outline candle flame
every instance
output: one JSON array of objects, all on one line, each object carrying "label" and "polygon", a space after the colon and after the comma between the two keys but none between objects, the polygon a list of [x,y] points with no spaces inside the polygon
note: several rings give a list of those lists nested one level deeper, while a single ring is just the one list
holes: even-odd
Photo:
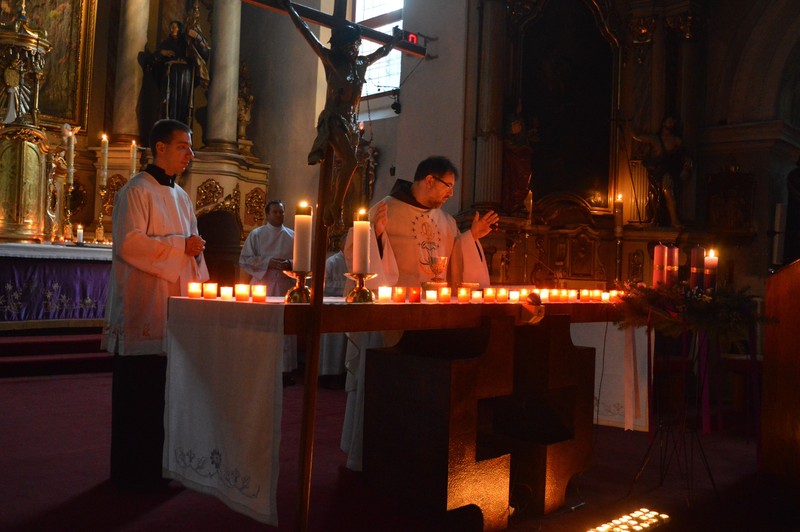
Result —
[{"label": "candle flame", "polygon": [[107,136],[106,134],[102,134],[101,138],[102,138],[103,141],[107,140]]},{"label": "candle flame", "polygon": [[617,195],[617,201],[622,201],[622,194],[620,193],[618,194]]},{"label": "candle flame", "polygon": [[716,253],[714,249],[710,249],[708,253],[708,257],[713,258],[716,256]]},{"label": "candle flame", "polygon": [[301,207],[304,208],[308,207],[308,202],[304,200],[299,203],[300,208]]},{"label": "candle flame", "polygon": [[359,215],[363,215],[366,214],[366,209],[364,208],[360,208],[358,212]]}]

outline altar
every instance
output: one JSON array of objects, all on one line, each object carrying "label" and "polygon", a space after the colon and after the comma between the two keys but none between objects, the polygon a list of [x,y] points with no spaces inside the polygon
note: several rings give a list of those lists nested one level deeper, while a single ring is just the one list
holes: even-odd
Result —
[{"label": "altar", "polygon": [[107,296],[107,289],[111,266],[111,245],[85,245],[0,243],[0,330],[39,327],[101,327]]},{"label": "altar", "polygon": [[[276,505],[282,398],[280,355],[283,335],[305,333],[311,308],[307,305],[284,305],[281,298],[269,298],[266,303],[170,298],[168,326],[169,345],[165,423],[164,474],[193,489],[216,496],[233,509],[266,524],[278,525]],[[489,342],[498,343],[492,354],[480,356],[482,367],[491,366],[493,370],[482,373],[481,396],[513,393],[513,354],[514,329],[531,319],[533,307],[522,304],[345,304],[341,298],[326,298],[322,309],[321,324],[322,333],[401,329],[411,331],[454,329],[472,331],[489,326]],[[598,357],[604,357],[604,367],[619,366],[617,373],[625,374],[624,365],[646,367],[644,345],[620,349],[629,340],[608,321],[613,319],[612,305],[596,303],[546,304],[545,309],[556,323],[565,323],[569,332],[570,320],[600,327]],[[494,509],[501,524],[507,518],[509,458],[505,457],[472,457],[472,463],[496,461],[489,474],[498,486]],[[582,464],[590,447],[593,364],[579,422],[585,427],[580,430]],[[615,391],[621,423],[625,422],[624,406],[635,402],[625,400],[626,388]],[[615,348],[606,337],[617,335],[621,342]],[[639,360],[626,362],[625,352]],[[481,510],[487,511],[486,501],[480,501]],[[602,394],[612,393],[610,386]],[[365,461],[365,475],[369,466]]]}]

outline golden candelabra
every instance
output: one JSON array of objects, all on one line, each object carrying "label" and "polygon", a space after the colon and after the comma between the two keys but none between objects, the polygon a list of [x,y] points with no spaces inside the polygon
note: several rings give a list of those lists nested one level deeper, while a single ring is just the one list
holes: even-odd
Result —
[{"label": "golden candelabra", "polygon": [[74,189],[73,183],[69,181],[64,199],[65,204],[64,209],[65,219],[64,217],[63,232],[63,240],[66,242],[70,242],[74,240],[72,223],[71,218],[72,214],[71,207],[71,200]]},{"label": "golden candelabra", "polygon": [[372,303],[374,300],[374,296],[371,290],[365,287],[365,281],[373,278],[378,274],[372,273],[346,273],[345,275],[356,282],[356,286],[350,291],[346,298],[347,303]]},{"label": "golden candelabra", "polygon": [[107,171],[103,171],[101,176],[103,184],[99,187],[98,194],[100,198],[100,207],[96,226],[94,243],[101,243],[105,242],[104,228],[103,223],[105,202],[105,198],[107,193],[106,179]]},{"label": "golden candelabra", "polygon": [[285,303],[310,303],[311,293],[310,288],[306,285],[306,281],[309,277],[311,272],[303,271],[294,271],[284,270],[283,273],[291,277],[295,278],[296,282],[295,286],[288,290],[285,296]]}]

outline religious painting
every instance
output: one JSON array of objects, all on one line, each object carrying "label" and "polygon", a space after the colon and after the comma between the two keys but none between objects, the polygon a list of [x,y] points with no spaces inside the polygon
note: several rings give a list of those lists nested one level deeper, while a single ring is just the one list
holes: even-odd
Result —
[{"label": "religious painting", "polygon": [[519,76],[520,80],[519,102],[515,102],[529,130],[525,136],[532,149],[530,187],[535,202],[552,193],[571,193],[580,196],[595,210],[601,211],[609,209],[612,142],[613,76],[616,51],[607,35],[597,26],[595,18],[586,3],[579,0],[560,0],[546,3],[536,19],[526,23],[520,44]]},{"label": "religious painting", "polygon": [[39,97],[39,109],[42,122],[49,125],[59,125],[63,123],[74,125],[85,125],[87,119],[88,97],[88,85],[90,78],[93,55],[96,7],[96,0],[44,0],[36,2],[28,2],[26,6],[28,22],[32,28],[46,30],[53,49],[45,57],[44,76]]}]

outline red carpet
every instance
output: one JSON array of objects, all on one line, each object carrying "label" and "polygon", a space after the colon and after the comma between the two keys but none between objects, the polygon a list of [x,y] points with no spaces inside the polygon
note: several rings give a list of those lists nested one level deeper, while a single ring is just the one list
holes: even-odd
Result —
[{"label": "red carpet", "polygon": [[[136,494],[118,491],[108,483],[111,377],[106,373],[0,380],[0,468],[3,472],[0,484],[0,530],[84,530],[166,530],[219,531],[275,530],[236,513],[212,497],[192,492],[173,482],[160,494]],[[512,520],[510,530],[582,531],[645,505],[672,515],[671,523],[658,530],[800,530],[798,490],[791,490],[756,472],[755,445],[737,434],[713,434],[702,439],[720,494],[716,497],[700,461],[694,460],[693,482],[688,486],[677,465],[672,462],[663,486],[659,487],[657,452],[630,496],[626,495],[647,447],[648,435],[597,427],[592,469],[572,481],[568,490],[568,508],[550,516]],[[471,530],[466,524],[446,526],[446,522],[417,514],[397,500],[377,493],[363,482],[361,475],[343,468],[345,457],[337,448],[344,406],[344,392],[320,388],[311,503],[310,529],[317,531],[352,531]],[[278,503],[281,530],[294,530],[297,499],[297,449],[303,385],[286,388]]]}]

